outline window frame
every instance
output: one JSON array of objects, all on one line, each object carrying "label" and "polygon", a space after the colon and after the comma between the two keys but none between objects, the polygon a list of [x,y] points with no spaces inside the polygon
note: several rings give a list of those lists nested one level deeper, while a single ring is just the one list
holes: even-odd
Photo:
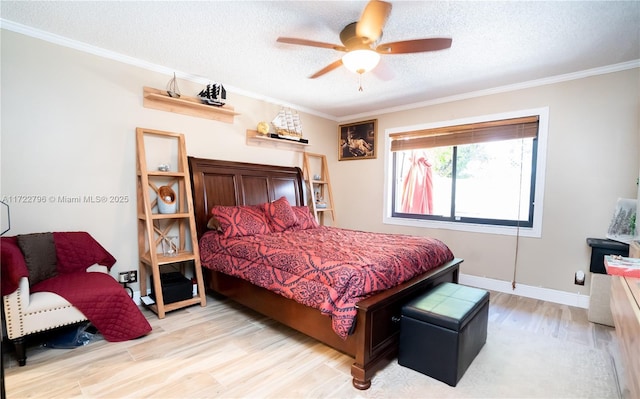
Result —
[{"label": "window frame", "polygon": [[[432,228],[505,235],[515,235],[540,238],[542,232],[543,206],[545,179],[549,107],[543,107],[481,116],[385,129],[384,141],[385,139],[384,154],[385,164],[383,223],[411,227]],[[394,157],[391,151],[390,134],[423,129],[432,129],[465,124],[486,122],[505,119],[524,117],[538,114],[539,120],[537,143],[537,150],[535,155],[534,186],[534,199],[532,227],[486,224],[473,222],[427,219],[406,217],[407,213],[401,217],[393,216],[393,201]]]}]

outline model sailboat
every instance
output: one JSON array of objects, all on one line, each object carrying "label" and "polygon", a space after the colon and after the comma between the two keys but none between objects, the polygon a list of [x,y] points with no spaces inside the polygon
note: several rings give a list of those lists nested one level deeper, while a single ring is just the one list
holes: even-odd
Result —
[{"label": "model sailboat", "polygon": [[181,94],[179,89],[178,86],[175,73],[174,72],[173,78],[168,82],[166,91],[169,96],[175,98],[179,98]]},{"label": "model sailboat", "polygon": [[225,105],[226,101],[226,91],[222,84],[218,83],[211,83],[206,86],[198,95],[201,101],[205,104],[217,106],[221,106]]},{"label": "model sailboat", "polygon": [[298,113],[289,109],[281,108],[281,109],[272,122],[271,122],[275,130],[277,137],[280,138],[305,142],[309,141],[302,139],[302,128],[300,119]]}]

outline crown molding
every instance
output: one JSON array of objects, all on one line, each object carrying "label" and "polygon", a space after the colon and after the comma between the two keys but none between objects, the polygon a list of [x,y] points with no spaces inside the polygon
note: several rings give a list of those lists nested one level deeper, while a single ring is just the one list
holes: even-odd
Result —
[{"label": "crown molding", "polygon": [[[435,105],[508,92],[558,83],[599,75],[607,74],[640,67],[640,59],[631,61],[560,75],[482,90],[444,97],[397,107],[385,108],[369,112],[339,117],[323,113],[252,92],[231,86],[224,85],[227,91],[258,100],[294,109],[340,123],[352,120]],[[0,18],[0,28],[4,29],[84,52],[141,68],[171,76],[174,72],[178,78],[205,85],[212,81],[204,77],[183,72],[145,61],[91,45],[4,19]]]},{"label": "crown molding", "polygon": [[[0,18],[0,28],[4,29],[83,52],[130,65],[152,71],[171,76],[175,73],[177,78],[204,85],[211,83],[211,79],[201,76],[187,73],[132,57],[75,40],[70,39],[65,37]],[[289,108],[293,108],[300,112],[311,114],[330,120],[335,120],[335,116],[326,114],[294,104],[231,86],[225,85],[225,89],[229,93],[233,93],[280,106]]]}]

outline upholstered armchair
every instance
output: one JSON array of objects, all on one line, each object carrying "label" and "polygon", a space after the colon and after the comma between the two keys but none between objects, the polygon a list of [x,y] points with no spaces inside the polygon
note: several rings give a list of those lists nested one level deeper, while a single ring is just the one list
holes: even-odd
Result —
[{"label": "upholstered armchair", "polygon": [[[7,335],[15,347],[18,364],[23,367],[26,363],[26,349],[25,336],[85,321],[89,319],[108,340],[115,341],[130,339],[146,334],[152,328],[120,284],[107,273],[116,260],[87,233],[81,232],[64,233],[41,233],[2,238],[1,246],[2,284],[2,293]],[[100,309],[96,304],[113,301],[112,309]]]},{"label": "upholstered armchair", "polygon": [[[82,322],[87,320],[83,313],[58,294],[50,292],[40,292],[30,293],[29,277],[21,277],[18,288],[12,293],[3,297],[3,303],[6,322],[7,336],[14,344],[19,365],[23,367],[26,363],[26,356],[25,337],[32,334],[49,330],[64,326]],[[106,267],[98,266],[102,269],[94,268],[104,273],[108,272]]]}]

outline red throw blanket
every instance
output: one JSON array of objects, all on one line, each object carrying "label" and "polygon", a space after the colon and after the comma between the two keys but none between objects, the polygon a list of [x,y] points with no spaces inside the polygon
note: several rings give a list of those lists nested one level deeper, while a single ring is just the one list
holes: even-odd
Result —
[{"label": "red throw blanket", "polygon": [[357,312],[356,303],[372,294],[395,286],[453,259],[453,254],[447,246],[437,239],[395,234],[373,233],[321,226],[313,229],[250,236],[227,238],[212,231],[205,234],[200,241],[200,253],[203,266],[239,277],[310,307],[317,308],[323,313],[331,316],[333,329],[341,338],[346,338],[352,329]]},{"label": "red throw blanket", "polygon": [[[95,264],[100,264],[110,269],[117,260],[99,244],[92,236],[85,232],[53,232],[56,250],[57,276],[41,282],[31,287],[31,292],[53,292],[63,297],[83,313],[108,341],[121,341],[137,338],[151,331],[151,327],[146,319],[121,285],[108,274],[97,272],[86,273],[87,268]],[[28,277],[28,270],[22,253],[17,243],[16,237],[1,237],[1,248],[2,296],[9,295],[16,290],[22,277]]]},{"label": "red throw blanket", "polygon": [[[58,274],[84,271],[90,266],[97,264],[105,266],[110,270],[117,260],[107,251],[87,232],[53,232],[53,236],[56,249],[56,265]],[[17,241],[17,237],[1,237],[1,257],[0,261],[1,273],[1,296],[12,294],[18,287],[20,279],[29,275],[26,263]]]},{"label": "red throw blanket", "polygon": [[137,338],[147,334],[151,331],[151,326],[131,298],[119,283],[112,276],[99,272],[86,272],[82,271],[62,274],[46,280],[31,287],[31,292],[53,292],[63,297],[81,311],[87,318],[99,331],[107,341],[114,342],[124,341]]},{"label": "red throw blanket", "polygon": [[99,264],[105,266],[110,270],[117,260],[96,241],[92,236],[85,232],[54,232],[53,235],[56,249],[57,265],[57,270],[59,274],[73,272],[86,271],[86,268],[94,264]]}]

